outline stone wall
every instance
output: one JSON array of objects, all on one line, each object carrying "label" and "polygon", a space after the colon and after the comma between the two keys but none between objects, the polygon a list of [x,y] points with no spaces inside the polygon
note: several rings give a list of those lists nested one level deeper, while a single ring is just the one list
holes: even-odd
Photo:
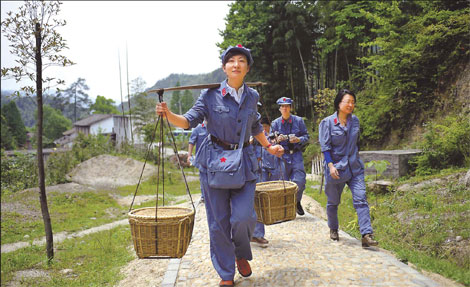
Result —
[{"label": "stone wall", "polygon": [[[419,154],[422,150],[414,149],[408,150],[392,150],[370,151],[359,151],[360,157],[364,163],[375,160],[387,160],[390,164],[382,175],[384,177],[398,178],[407,174],[409,169],[409,165],[408,163],[411,158]],[[367,175],[375,175],[375,168],[371,167],[370,168],[366,168],[365,173]]]}]

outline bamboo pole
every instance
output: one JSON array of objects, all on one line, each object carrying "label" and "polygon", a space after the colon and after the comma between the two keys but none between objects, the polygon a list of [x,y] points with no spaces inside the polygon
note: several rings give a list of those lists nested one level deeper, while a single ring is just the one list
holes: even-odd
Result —
[{"label": "bamboo pole", "polygon": [[[193,89],[203,89],[216,88],[220,86],[220,83],[214,83],[210,84],[204,84],[194,85],[182,86],[165,88],[155,89],[147,91],[147,93],[157,93],[161,91],[165,92],[166,91],[190,90]],[[267,83],[263,82],[249,82],[245,84],[250,87],[257,87],[267,85]]]}]

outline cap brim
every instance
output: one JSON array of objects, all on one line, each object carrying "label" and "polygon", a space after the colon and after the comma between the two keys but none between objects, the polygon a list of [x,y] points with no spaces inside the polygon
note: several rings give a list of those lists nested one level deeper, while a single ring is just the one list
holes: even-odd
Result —
[{"label": "cap brim", "polygon": [[246,51],[246,49],[238,47],[233,47],[231,48],[225,52],[225,55],[232,51],[236,51],[240,52],[245,55],[249,63],[249,65],[250,67],[253,63],[254,62],[250,52]]}]

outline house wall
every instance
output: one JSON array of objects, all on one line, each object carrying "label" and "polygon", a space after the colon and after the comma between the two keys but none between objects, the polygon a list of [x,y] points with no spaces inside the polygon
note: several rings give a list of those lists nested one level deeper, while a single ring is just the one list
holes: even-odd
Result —
[{"label": "house wall", "polygon": [[[361,151],[359,152],[361,160],[365,163],[372,161],[387,160],[390,164],[387,168],[382,175],[385,177],[398,178],[407,174],[409,170],[409,160],[415,156],[421,153],[421,150],[415,149],[408,150],[393,150],[371,151]],[[365,175],[375,175],[375,168],[370,167],[365,169]]]},{"label": "house wall", "polygon": [[109,134],[113,133],[113,126],[114,122],[113,121],[113,117],[110,117],[94,123],[90,126],[90,133],[94,135],[96,135],[101,132],[101,133],[105,134]]}]

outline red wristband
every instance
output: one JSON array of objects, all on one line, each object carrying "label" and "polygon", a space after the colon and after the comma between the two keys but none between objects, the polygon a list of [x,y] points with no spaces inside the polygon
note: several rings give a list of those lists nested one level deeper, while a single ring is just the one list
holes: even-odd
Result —
[{"label": "red wristband", "polygon": [[272,146],[272,145],[270,142],[268,145],[263,148],[268,149],[270,149],[268,148]]}]

